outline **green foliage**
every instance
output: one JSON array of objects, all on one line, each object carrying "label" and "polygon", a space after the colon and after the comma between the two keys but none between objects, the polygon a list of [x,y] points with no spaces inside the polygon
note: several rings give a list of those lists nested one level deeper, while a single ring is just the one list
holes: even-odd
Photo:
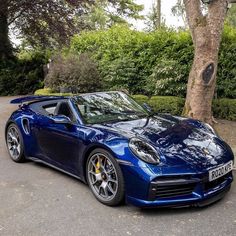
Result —
[{"label": "green foliage", "polygon": [[227,26],[225,26],[225,28],[223,36],[219,58],[219,62],[217,78],[217,91],[218,97],[222,98],[226,97],[227,98],[236,98],[236,62],[235,58],[236,52],[236,29],[232,29],[231,27]]},{"label": "green foliage", "polygon": [[[178,65],[177,61],[173,60],[161,60],[154,69],[152,74],[150,76],[147,81],[147,85],[146,87],[149,94],[157,95],[164,96],[162,95],[170,96],[174,94],[178,96],[183,96],[184,93],[185,95],[187,84],[187,76],[183,74],[185,73],[184,72],[181,67],[178,67]],[[184,65],[183,68],[184,70]]]},{"label": "green foliage", "polygon": [[68,93],[57,93],[52,90],[53,89],[46,88],[42,88],[44,89],[39,89],[35,91],[34,95],[41,96],[72,96],[76,94]]},{"label": "green foliage", "polygon": [[145,104],[143,103],[148,103],[149,99],[148,96],[142,95],[133,95],[132,98],[141,105]]},{"label": "green foliage", "polygon": [[92,6],[90,7],[87,15],[83,17],[83,18],[85,22],[89,27],[89,28],[94,30],[101,29],[105,29],[110,27],[116,24],[128,24],[127,19],[141,19],[143,18],[140,14],[144,7],[143,6],[136,3],[132,0],[120,0],[116,1],[110,0],[96,0]]},{"label": "green foliage", "polygon": [[233,27],[236,27],[236,5],[234,4],[232,4],[232,5],[228,11],[227,13],[226,22],[227,24]]},{"label": "green foliage", "polygon": [[[79,54],[88,51],[97,62],[101,77],[104,90],[117,89],[125,89],[134,94],[173,96],[185,97],[186,93],[186,86],[194,55],[194,50],[191,37],[188,31],[175,31],[170,29],[162,28],[157,31],[149,33],[131,30],[126,26],[115,26],[108,30],[104,30],[88,32],[83,32],[78,36],[74,36],[72,40],[70,50]],[[236,53],[236,29],[226,25],[220,51],[218,75],[217,82],[217,94],[218,98],[236,98],[236,63],[234,58]]]},{"label": "green foliage", "polygon": [[236,99],[217,99],[219,100],[214,100],[213,105],[213,113],[215,117],[224,119],[236,121]]},{"label": "green foliage", "polygon": [[[150,105],[153,109],[155,112],[164,113],[171,113],[169,114],[181,116],[183,109],[185,100],[182,98],[170,96],[154,96],[149,99],[147,96],[139,95],[133,95],[132,97],[140,104],[146,103]],[[236,99],[218,99],[213,101],[213,111],[214,117],[221,119],[225,119],[229,120],[236,121]]]},{"label": "green foliage", "polygon": [[35,91],[34,95],[49,95],[53,94],[53,90],[49,88],[42,88],[44,89],[39,89]]},{"label": "green foliage", "polygon": [[91,92],[99,90],[101,86],[99,73],[97,68],[97,64],[92,60],[90,58],[88,54],[84,53],[79,55],[71,54],[65,55],[67,56],[61,55],[57,55],[53,60],[50,65],[49,72],[45,80],[45,86],[53,90],[54,91],[59,92],[63,88],[69,88],[75,92],[79,91],[80,93],[87,92]]},{"label": "green foliage", "polygon": [[154,111],[162,113],[169,113],[173,115],[181,115],[184,105],[184,100],[183,98],[168,96],[152,96],[148,102],[151,107],[152,107]]},{"label": "green foliage", "polygon": [[43,53],[39,52],[25,52],[23,56],[23,53],[20,58],[15,60],[0,62],[0,95],[17,95],[32,94],[35,90],[43,87],[44,70],[44,66],[47,62],[47,58]]}]

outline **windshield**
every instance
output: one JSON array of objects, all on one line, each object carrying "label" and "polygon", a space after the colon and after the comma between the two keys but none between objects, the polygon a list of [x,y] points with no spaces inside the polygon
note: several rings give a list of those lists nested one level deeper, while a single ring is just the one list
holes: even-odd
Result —
[{"label": "windshield", "polygon": [[128,121],[130,120],[139,119],[148,115],[148,112],[146,111],[138,104],[132,99],[124,93],[120,92],[106,92],[108,93],[87,94],[75,97],[75,102],[79,112],[85,122],[89,124],[93,124],[110,122],[121,121]]}]

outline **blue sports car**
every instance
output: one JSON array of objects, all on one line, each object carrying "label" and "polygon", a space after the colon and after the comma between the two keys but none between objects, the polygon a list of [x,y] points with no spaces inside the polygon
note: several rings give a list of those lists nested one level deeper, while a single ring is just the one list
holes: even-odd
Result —
[{"label": "blue sports car", "polygon": [[126,94],[121,92],[98,92],[71,97],[37,96],[23,97],[10,101],[14,104],[20,104],[19,108],[10,117],[6,125],[5,135],[8,151],[13,161],[20,162],[27,160],[43,163],[75,177],[88,184],[95,197],[104,204],[111,206],[119,205],[124,199],[129,203],[139,207],[162,207],[203,206],[210,204],[222,198],[229,189],[233,180],[232,172],[234,156],[231,149],[215,132],[211,126],[196,120],[164,114],[153,113],[146,105],[142,107]]}]

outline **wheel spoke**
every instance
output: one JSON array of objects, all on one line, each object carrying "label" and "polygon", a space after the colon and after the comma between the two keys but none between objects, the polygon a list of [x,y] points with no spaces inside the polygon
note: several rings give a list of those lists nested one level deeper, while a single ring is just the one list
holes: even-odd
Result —
[{"label": "wheel spoke", "polygon": [[20,153],[20,147],[19,143],[17,147],[16,148],[19,155]]},{"label": "wheel spoke", "polygon": [[114,168],[113,167],[109,167],[111,168],[107,171],[106,172],[107,174],[111,174],[114,173]]},{"label": "wheel spoke", "polygon": [[103,190],[102,186],[100,184],[99,188],[99,192],[98,190],[99,195],[101,195],[101,190]]},{"label": "wheel spoke", "polygon": [[9,132],[8,135],[8,139],[9,137],[12,141],[13,138],[13,135]]},{"label": "wheel spoke", "polygon": [[91,162],[94,168],[96,169],[97,167],[93,160]]},{"label": "wheel spoke", "polygon": [[96,179],[92,181],[92,185],[94,185],[98,183],[98,180]]},{"label": "wheel spoke", "polygon": [[88,172],[94,176],[96,176],[96,173],[93,171],[91,170]]},{"label": "wheel spoke", "polygon": [[108,192],[107,183],[106,186],[103,188],[105,197],[108,198],[109,196]]},{"label": "wheel spoke", "polygon": [[110,187],[109,183],[107,183],[107,187],[109,191],[113,194],[115,193],[111,186]]},{"label": "wheel spoke", "polygon": [[111,178],[110,179],[109,177],[108,182],[111,182],[117,184],[117,180],[115,180]]},{"label": "wheel spoke", "polygon": [[17,149],[15,147],[13,150],[13,156],[17,156],[18,154],[17,153]]}]

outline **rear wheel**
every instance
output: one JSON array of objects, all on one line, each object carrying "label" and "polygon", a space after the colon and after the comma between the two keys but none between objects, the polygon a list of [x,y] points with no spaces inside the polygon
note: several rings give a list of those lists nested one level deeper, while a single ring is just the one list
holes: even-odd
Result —
[{"label": "rear wheel", "polygon": [[120,204],[124,198],[124,182],[122,173],[120,167],[117,162],[111,154],[106,151],[102,149],[95,149],[90,155],[87,162],[87,180],[90,188],[97,199],[104,204],[110,206],[114,206]]},{"label": "rear wheel", "polygon": [[7,129],[6,136],[6,140],[8,151],[12,160],[16,162],[25,162],[24,151],[23,139],[18,127],[14,124],[10,124]]}]

